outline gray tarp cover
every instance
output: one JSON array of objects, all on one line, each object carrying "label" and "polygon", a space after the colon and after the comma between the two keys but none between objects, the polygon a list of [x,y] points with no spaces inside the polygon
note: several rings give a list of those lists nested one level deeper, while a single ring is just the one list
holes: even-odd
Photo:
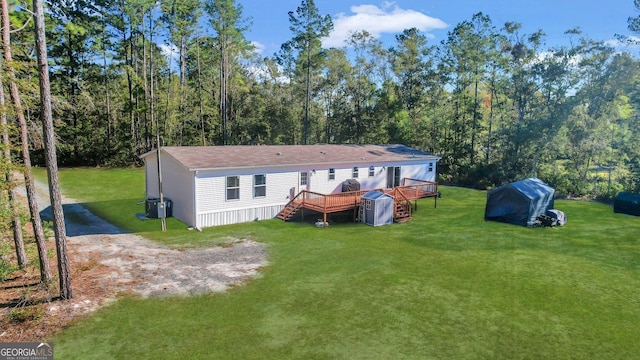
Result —
[{"label": "gray tarp cover", "polygon": [[640,216],[640,194],[633,193],[629,192],[620,192],[617,196],[614,201],[614,213],[623,213],[633,215]]},{"label": "gray tarp cover", "polygon": [[360,184],[357,180],[353,179],[349,179],[342,182],[342,192],[345,192],[356,191],[360,190]]},{"label": "gray tarp cover", "polygon": [[485,220],[491,220],[526,226],[533,226],[537,216],[546,214],[547,210],[553,209],[554,205],[554,196],[555,190],[537,178],[531,178],[507,184],[492,190],[487,193],[487,199],[485,211]]}]

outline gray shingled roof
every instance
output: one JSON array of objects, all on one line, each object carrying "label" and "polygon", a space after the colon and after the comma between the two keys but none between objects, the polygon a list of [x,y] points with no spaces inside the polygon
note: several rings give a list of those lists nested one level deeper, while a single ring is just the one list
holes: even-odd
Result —
[{"label": "gray shingled roof", "polygon": [[[268,166],[272,167],[281,166],[348,164],[371,164],[391,162],[421,161],[430,160],[438,161],[439,157],[402,145],[269,145],[247,146],[223,146],[163,147],[164,152],[174,158],[189,170],[198,170]],[[151,152],[142,156],[148,156]]]}]

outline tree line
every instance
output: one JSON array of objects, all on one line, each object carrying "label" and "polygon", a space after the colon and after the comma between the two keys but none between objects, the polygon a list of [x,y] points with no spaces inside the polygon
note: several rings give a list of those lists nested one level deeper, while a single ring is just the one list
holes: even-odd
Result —
[{"label": "tree line", "polygon": [[[519,23],[495,24],[487,14],[479,13],[453,27],[444,39],[436,43],[416,28],[404,29],[389,48],[365,30],[351,33],[341,48],[323,48],[322,41],[334,29],[330,15],[322,15],[313,0],[304,0],[288,13],[291,35],[276,54],[264,55],[245,37],[252,21],[243,15],[242,6],[233,0],[50,0],[44,12],[41,0],[29,4],[11,0],[2,0],[3,50],[0,93],[0,117],[3,134],[1,220],[4,232],[13,230],[18,263],[23,263],[20,216],[14,205],[15,169],[24,172],[28,194],[34,190],[30,164],[46,165],[49,169],[59,263],[61,299],[72,297],[57,180],[57,166],[121,166],[139,164],[140,155],[160,145],[310,144],[315,143],[401,143],[441,156],[438,182],[486,189],[529,176],[538,176],[566,196],[611,199],[619,190],[640,191],[640,122],[638,118],[640,61],[632,54],[583,36],[578,28],[566,30],[570,45],[547,47],[543,30],[526,34]],[[46,253],[37,206],[29,195],[30,217],[39,251]],[[43,282],[51,280],[46,254],[40,257]],[[629,17],[629,31],[640,34],[640,17]]]},{"label": "tree line", "polygon": [[[439,182],[485,189],[528,176],[538,176],[567,196],[612,198],[619,190],[640,191],[640,157],[638,112],[638,59],[628,52],[621,52],[604,43],[583,37],[579,29],[569,29],[570,46],[545,47],[545,32],[523,33],[520,23],[495,24],[487,14],[479,13],[453,27],[442,41],[433,43],[427,35],[412,27],[395,36],[395,43],[388,48],[366,30],[351,33],[342,48],[322,48],[322,40],[334,28],[330,16],[321,14],[313,0],[304,0],[288,14],[292,37],[273,55],[260,54],[245,36],[252,22],[242,14],[242,6],[234,0],[62,0],[48,3],[49,59],[59,161],[62,166],[119,166],[139,163],[138,156],[156,147],[158,133],[162,145],[305,144],[318,143],[401,143],[440,155]],[[29,141],[36,163],[42,163],[43,131],[33,119],[38,118],[33,32],[17,31],[13,34],[14,61],[28,124]],[[11,25],[17,29],[30,21],[30,10],[23,4],[10,2]],[[630,17],[631,31],[638,20]]]}]

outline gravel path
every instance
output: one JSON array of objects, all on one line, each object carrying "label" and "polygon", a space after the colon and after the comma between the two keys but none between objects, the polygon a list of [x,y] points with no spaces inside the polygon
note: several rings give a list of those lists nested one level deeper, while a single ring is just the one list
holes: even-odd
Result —
[{"label": "gravel path", "polygon": [[[74,199],[63,197],[63,204],[67,234],[67,243],[71,260],[87,263],[96,262],[104,267],[104,285],[114,292],[132,292],[144,297],[182,296],[224,291],[231,287],[256,277],[260,268],[267,264],[266,251],[263,244],[251,240],[237,239],[231,246],[190,249],[186,250],[172,249],[134,234],[126,232],[94,215],[82,206]],[[47,185],[37,182],[38,201],[43,219],[50,218],[50,206]]]}]

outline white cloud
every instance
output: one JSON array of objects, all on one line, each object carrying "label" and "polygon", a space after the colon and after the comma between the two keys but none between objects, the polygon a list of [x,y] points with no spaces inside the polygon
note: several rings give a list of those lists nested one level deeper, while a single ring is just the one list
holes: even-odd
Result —
[{"label": "white cloud", "polygon": [[257,54],[262,54],[265,50],[266,49],[265,45],[261,43],[256,41],[252,41],[251,43],[254,47],[254,53]]},{"label": "white cloud", "polygon": [[[267,67],[264,65],[249,65],[246,69],[254,78],[260,81],[266,81],[278,83],[283,84],[287,84],[290,82],[289,79],[280,73],[279,75],[274,78]],[[282,72],[283,69],[278,65],[278,71]]]},{"label": "white cloud", "polygon": [[616,48],[621,47],[638,47],[640,44],[640,37],[634,36],[629,36],[625,39],[613,39],[605,41],[604,44],[608,46]]},{"label": "white cloud", "polygon": [[160,51],[161,49],[163,55],[167,57],[172,56],[177,56],[180,52],[178,49],[178,47],[172,44],[170,45],[164,44],[160,44]]},{"label": "white cloud", "polygon": [[[552,60],[555,56],[554,52],[548,51],[544,51],[536,54],[537,62],[538,63],[543,63],[548,60]],[[580,63],[582,60],[582,56],[580,55],[572,55],[568,60],[568,65],[571,67],[577,67]]]},{"label": "white cloud", "polygon": [[344,41],[354,32],[365,30],[377,39],[384,33],[399,33],[406,29],[412,28],[416,28],[423,32],[427,32],[434,29],[442,29],[448,27],[446,23],[439,19],[428,16],[420,12],[413,10],[400,8],[392,2],[385,2],[382,8],[375,5],[366,4],[353,6],[350,9],[353,14],[338,13],[333,20],[334,28],[329,37],[324,39],[323,46],[328,47],[340,47],[345,46]]},{"label": "white cloud", "polygon": [[180,52],[178,47],[172,44],[159,44],[160,52],[166,57],[167,61],[170,65],[171,71],[179,72]]}]

